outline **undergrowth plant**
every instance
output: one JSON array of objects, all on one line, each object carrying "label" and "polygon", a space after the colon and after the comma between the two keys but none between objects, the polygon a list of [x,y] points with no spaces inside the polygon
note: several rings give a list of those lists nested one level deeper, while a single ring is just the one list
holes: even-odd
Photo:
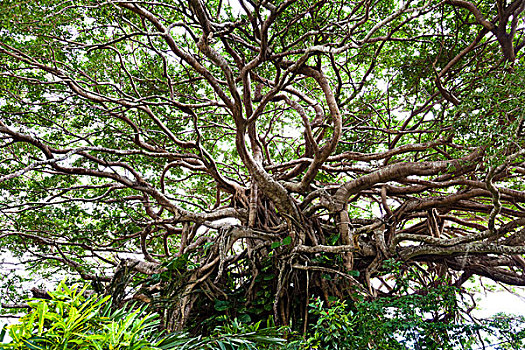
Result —
[{"label": "undergrowth plant", "polygon": [[156,315],[146,314],[145,308],[137,308],[112,310],[109,296],[102,297],[97,295],[87,296],[87,285],[83,287],[76,285],[69,287],[63,280],[54,292],[48,292],[50,299],[32,299],[28,302],[29,310],[21,319],[19,323],[6,327],[12,342],[3,345],[4,349],[59,350],[147,350],[170,349],[170,341],[166,338],[158,338],[157,327],[159,323]]},{"label": "undergrowth plant", "polygon": [[[145,307],[134,308],[134,306],[118,308],[113,310],[110,296],[103,297],[96,295],[87,296],[87,286],[74,285],[69,287],[63,280],[54,292],[48,292],[50,299],[32,299],[28,302],[29,310],[21,319],[19,323],[7,327],[7,332],[12,341],[0,346],[0,348],[14,350],[163,350],[184,350],[211,349],[224,350],[277,349],[284,345],[284,339],[278,337],[278,332],[276,328],[259,329],[259,323],[247,325],[234,320],[223,326],[217,326],[210,336],[195,336],[188,333],[174,333],[167,335],[160,330],[158,316],[146,313]],[[5,337],[5,328],[0,334],[0,341]]]}]

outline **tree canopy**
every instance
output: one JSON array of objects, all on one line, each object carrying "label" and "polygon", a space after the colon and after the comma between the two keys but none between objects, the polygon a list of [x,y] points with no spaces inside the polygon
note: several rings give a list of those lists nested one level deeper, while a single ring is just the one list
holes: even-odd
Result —
[{"label": "tree canopy", "polygon": [[[524,0],[420,0],[304,1],[300,0],[178,1],[48,0],[37,2],[2,0],[0,8],[0,248],[19,258],[31,270],[74,275],[91,283],[95,291],[112,295],[115,303],[138,299],[159,312],[166,328],[179,329],[205,321],[219,311],[260,320],[272,316],[278,325],[307,325],[307,306],[313,299],[367,301],[426,293],[431,288],[455,287],[460,292],[470,277],[481,276],[510,285],[525,286],[525,142],[524,113]],[[453,317],[445,308],[433,317],[441,320]]]}]

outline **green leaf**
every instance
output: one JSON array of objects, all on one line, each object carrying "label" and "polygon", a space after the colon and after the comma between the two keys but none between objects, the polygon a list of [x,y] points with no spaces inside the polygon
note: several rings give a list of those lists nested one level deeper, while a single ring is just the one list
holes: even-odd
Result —
[{"label": "green leaf", "polygon": [[44,327],[44,323],[47,311],[48,306],[47,303],[43,302],[41,302],[38,307],[37,311],[38,323],[38,334],[39,336],[42,334]]},{"label": "green leaf", "polygon": [[28,340],[24,339],[21,342],[31,350],[45,350],[46,346],[45,345],[41,345],[38,343],[50,343],[46,338],[42,337],[35,337],[37,336],[26,339]]},{"label": "green leaf", "polygon": [[241,314],[240,316],[239,314],[238,320],[239,318],[239,322],[246,323],[248,323],[252,321],[252,320],[249,314]]},{"label": "green leaf", "polygon": [[5,325],[1,325],[3,326],[0,329],[0,343],[3,342],[6,334],[6,329]]},{"label": "green leaf", "polygon": [[263,280],[267,281],[270,280],[274,279],[277,276],[274,274],[266,274],[263,276]]},{"label": "green leaf", "polygon": [[224,311],[230,308],[231,307],[231,303],[228,301],[219,300],[215,300],[215,304],[214,307],[216,311]]},{"label": "green leaf", "polygon": [[273,242],[271,245],[271,249],[275,249],[283,245],[282,244],[281,242]]}]

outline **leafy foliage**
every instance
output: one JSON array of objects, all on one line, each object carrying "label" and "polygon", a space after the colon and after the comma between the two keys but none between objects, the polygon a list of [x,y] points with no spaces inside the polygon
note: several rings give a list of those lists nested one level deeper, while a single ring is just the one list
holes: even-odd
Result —
[{"label": "leafy foliage", "polygon": [[498,349],[521,349],[525,341],[525,318],[521,316],[497,315],[492,318],[475,322],[464,320],[453,321],[432,317],[444,308],[450,308],[442,297],[442,291],[430,291],[426,295],[409,296],[396,299],[382,299],[377,301],[357,303],[350,306],[344,301],[336,300],[330,302],[327,307],[318,298],[310,304],[310,312],[314,320],[308,329],[305,339],[292,341],[288,345],[288,349],[346,349],[350,350],[379,349],[405,350],[414,349],[478,349],[486,343],[497,345]]},{"label": "leafy foliage", "polygon": [[[444,325],[469,312],[454,305],[457,294],[467,295],[464,283],[478,276],[509,285],[525,286],[525,126],[523,107],[525,1],[457,0],[306,1],[302,0],[237,1],[163,0],[153,2],[45,0],[35,3],[19,0],[3,0],[0,5],[0,251],[8,251],[14,262],[52,282],[70,274],[90,283],[98,294],[110,296],[114,306],[129,300],[140,301],[170,331],[188,329],[221,347],[235,340],[218,337],[215,330],[226,318],[263,324],[270,319],[297,332],[306,324],[310,301],[345,301],[332,312],[333,320],[310,325],[345,334],[344,325],[365,312],[359,304],[375,310],[382,326],[388,322],[387,304],[404,311],[398,316],[431,344],[433,332],[418,321],[418,313],[438,312]],[[25,292],[13,287],[11,274],[1,288],[9,293],[7,300],[18,302]],[[66,323],[57,329],[56,341],[68,341],[76,329]],[[40,337],[44,328],[27,319],[27,336]],[[439,301],[439,310],[432,309],[427,293]],[[312,345],[332,340],[314,337]],[[445,330],[435,338],[446,343]],[[96,310],[99,301],[85,299]],[[32,316],[48,313],[36,308]],[[309,316],[321,320],[320,310]],[[16,304],[4,303],[3,312]],[[137,315],[128,327],[139,324]],[[385,335],[380,341],[395,341]]]},{"label": "leafy foliage", "polygon": [[[50,299],[31,299],[28,304],[30,311],[20,319],[20,323],[6,327],[12,342],[1,346],[6,349],[55,350],[64,349],[73,350],[77,349],[110,350],[170,350],[213,349],[224,350],[276,349],[284,345],[284,339],[279,337],[279,331],[274,327],[259,329],[260,322],[252,325],[243,324],[235,319],[216,328],[211,336],[205,337],[200,336],[196,337],[185,333],[175,333],[168,335],[163,335],[159,327],[159,321],[156,315],[146,314],[144,308],[124,307],[112,311],[110,297],[85,296],[88,291],[87,285],[82,288],[78,285],[68,286],[63,280],[55,292],[49,292]],[[5,328],[0,336],[0,342],[5,337]]]},{"label": "leafy foliage", "polygon": [[141,349],[149,350],[172,349],[171,341],[164,339],[157,339],[156,333],[159,322],[155,315],[145,314],[144,307],[133,310],[121,309],[112,312],[109,296],[101,297],[94,295],[86,298],[87,285],[82,288],[78,285],[68,286],[63,280],[55,292],[49,292],[50,299],[32,299],[27,303],[31,310],[20,319],[20,323],[8,326],[8,333],[12,340],[9,344],[3,346],[7,349],[55,350],[62,349],[124,350]]},{"label": "leafy foliage", "polygon": [[281,331],[273,327],[268,327],[260,329],[261,321],[254,324],[246,324],[241,322],[236,319],[231,320],[227,319],[222,326],[217,326],[209,336],[193,336],[187,333],[180,334],[173,338],[174,344],[176,344],[176,349],[185,350],[245,350],[272,349],[276,350],[284,348],[286,343],[285,339],[281,338]]}]

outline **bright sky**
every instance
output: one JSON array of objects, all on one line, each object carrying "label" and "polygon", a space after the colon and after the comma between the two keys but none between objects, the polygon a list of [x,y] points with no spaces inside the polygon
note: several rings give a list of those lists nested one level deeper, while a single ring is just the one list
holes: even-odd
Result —
[{"label": "bright sky", "polygon": [[473,315],[478,318],[486,318],[501,312],[509,314],[521,315],[525,315],[525,291],[522,289],[515,292],[520,294],[519,295],[513,294],[507,291],[490,292],[486,294],[479,294],[480,300],[478,304],[478,310],[473,311]]}]

